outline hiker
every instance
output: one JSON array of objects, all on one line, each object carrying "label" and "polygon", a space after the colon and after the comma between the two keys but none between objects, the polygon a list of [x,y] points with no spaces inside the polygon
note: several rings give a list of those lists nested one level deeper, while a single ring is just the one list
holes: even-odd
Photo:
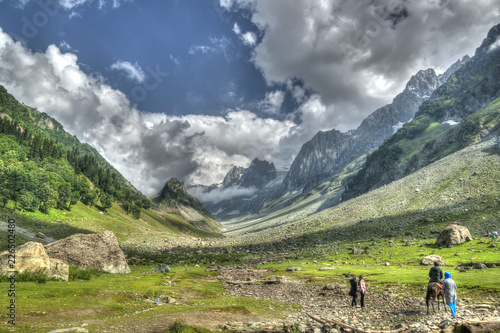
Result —
[{"label": "hiker", "polygon": [[429,283],[436,282],[442,285],[443,273],[442,269],[439,266],[439,262],[435,260],[434,264],[433,268],[432,266],[429,272]]},{"label": "hiker", "polygon": [[352,296],[352,301],[351,306],[355,307],[357,304],[356,300],[357,296],[357,286],[356,275],[352,275],[349,281],[350,281],[350,284],[351,288],[349,294],[349,296]]},{"label": "hiker", "polygon": [[457,295],[456,291],[457,287],[449,272],[445,272],[445,279],[443,283],[443,287],[445,294],[445,299],[446,303],[450,306],[451,313],[453,318],[457,317],[456,316],[456,305]]},{"label": "hiker", "polygon": [[494,238],[498,239],[498,232],[496,231],[494,231],[493,235],[493,239],[496,239]]},{"label": "hiker", "polygon": [[364,298],[366,291],[366,285],[363,276],[360,275],[358,285],[359,285],[360,297],[360,305],[363,310],[365,308],[364,303]]},{"label": "hiker", "polygon": [[487,238],[489,239],[490,237],[490,235],[493,239],[492,234],[490,234],[489,230],[487,233]]}]

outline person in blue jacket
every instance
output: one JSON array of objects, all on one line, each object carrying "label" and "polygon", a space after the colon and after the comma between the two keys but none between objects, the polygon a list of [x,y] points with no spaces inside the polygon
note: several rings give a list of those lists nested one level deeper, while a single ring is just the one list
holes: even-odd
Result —
[{"label": "person in blue jacket", "polygon": [[446,303],[450,306],[451,313],[453,318],[457,317],[456,316],[456,306],[457,294],[456,292],[457,286],[455,282],[451,277],[451,275],[449,272],[445,272],[445,278],[443,283],[443,287],[445,294],[445,299]]}]

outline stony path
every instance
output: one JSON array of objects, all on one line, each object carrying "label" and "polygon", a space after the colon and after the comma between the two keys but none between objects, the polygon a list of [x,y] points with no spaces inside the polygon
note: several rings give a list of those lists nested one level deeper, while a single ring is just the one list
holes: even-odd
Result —
[{"label": "stony path", "polygon": [[[348,295],[347,284],[342,289],[334,287],[330,290],[325,290],[324,287],[309,285],[294,280],[283,280],[278,284],[227,284],[226,288],[231,296],[250,297],[269,300],[275,300],[300,305],[301,310],[297,313],[290,314],[287,321],[305,324],[314,324],[321,326],[308,317],[307,313],[329,319],[336,319],[355,327],[367,330],[388,330],[393,329],[399,324],[417,328],[421,326],[427,329],[437,329],[444,320],[449,319],[451,324],[451,315],[448,308],[444,309],[441,304],[441,311],[427,315],[424,297],[401,297],[387,292],[381,293],[368,293],[365,298],[366,309],[362,310],[359,306],[359,299],[357,309],[350,306],[351,299]],[[458,305],[458,320],[473,319],[485,316],[500,316],[498,300],[487,296],[480,305],[472,303],[468,300],[459,300]],[[221,269],[219,279],[227,281],[247,281],[260,278],[265,272],[242,266],[235,267],[225,267]]]}]

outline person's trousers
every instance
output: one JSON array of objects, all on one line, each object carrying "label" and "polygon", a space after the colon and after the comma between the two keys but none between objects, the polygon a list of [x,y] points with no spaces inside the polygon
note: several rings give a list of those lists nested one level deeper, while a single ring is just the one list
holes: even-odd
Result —
[{"label": "person's trousers", "polygon": [[450,307],[451,312],[454,317],[456,316],[456,300],[455,300],[451,303],[447,303]]},{"label": "person's trousers", "polygon": [[355,295],[353,296],[352,297],[352,301],[351,305],[354,306],[358,305],[357,304],[356,299],[356,295]]},{"label": "person's trousers", "polygon": [[364,297],[365,295],[362,291],[360,294],[360,305],[363,309],[364,307]]}]

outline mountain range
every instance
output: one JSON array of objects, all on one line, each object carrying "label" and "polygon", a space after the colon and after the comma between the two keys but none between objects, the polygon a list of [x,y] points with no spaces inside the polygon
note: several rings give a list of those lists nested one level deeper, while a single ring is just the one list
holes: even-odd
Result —
[{"label": "mountain range", "polygon": [[[199,194],[201,198],[205,198],[204,205],[221,220],[238,218],[257,213],[265,207],[274,206],[276,210],[307,196],[307,193],[324,182],[340,181],[356,172],[363,166],[367,155],[376,150],[388,138],[395,133],[406,123],[412,120],[422,104],[431,98],[434,92],[450,78],[451,75],[471,59],[465,56],[447,69],[443,74],[437,75],[433,69],[422,70],[411,77],[403,91],[395,97],[392,103],[378,109],[372,113],[355,129],[344,133],[334,129],[324,132],[320,131],[309,141],[304,144],[293,161],[288,172],[272,172],[270,177],[260,177],[255,159],[248,168],[234,167],[230,170],[221,184],[208,187],[192,192]],[[259,184],[237,181],[243,175],[247,178],[260,178]],[[225,199],[225,195],[215,195],[229,193],[229,189],[240,195]],[[343,187],[337,190],[343,191]],[[252,175],[255,169],[256,174]]]},{"label": "mountain range", "polygon": [[[374,111],[354,130],[342,132],[335,129],[318,133],[309,141],[304,143],[287,172],[277,171],[272,162],[255,158],[247,168],[235,166],[229,171],[221,183],[208,186],[187,186],[175,178],[168,180],[158,195],[148,198],[135,188],[95,150],[65,131],[55,119],[19,102],[0,86],[0,163],[1,201],[16,210],[49,214],[51,210],[70,211],[75,207],[95,207],[104,212],[108,209],[118,217],[108,225],[120,230],[120,219],[129,220],[130,216],[155,228],[154,234],[148,229],[142,236],[164,235],[172,232],[186,236],[215,236],[226,228],[233,230],[266,230],[272,226],[256,226],[270,216],[280,216],[280,225],[321,212],[413,174],[418,171],[500,133],[500,24],[491,29],[473,57],[464,56],[439,76],[433,69],[421,70],[409,79],[404,90],[389,104]],[[118,235],[118,239],[136,241],[129,231]]]}]

